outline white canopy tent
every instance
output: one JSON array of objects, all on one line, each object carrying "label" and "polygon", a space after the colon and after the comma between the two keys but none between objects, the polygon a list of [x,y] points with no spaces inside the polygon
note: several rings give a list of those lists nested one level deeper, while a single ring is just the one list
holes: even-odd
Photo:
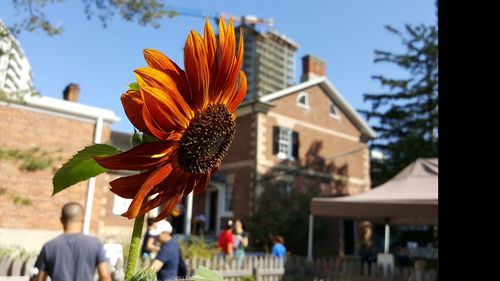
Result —
[{"label": "white canopy tent", "polygon": [[388,253],[389,233],[389,224],[396,224],[421,225],[438,223],[438,158],[418,159],[387,182],[367,192],[351,196],[330,198],[313,198],[311,202],[309,228],[308,257],[312,258],[312,241],[314,216],[323,216],[359,220],[369,220],[375,222],[381,222],[386,223],[385,252]]}]

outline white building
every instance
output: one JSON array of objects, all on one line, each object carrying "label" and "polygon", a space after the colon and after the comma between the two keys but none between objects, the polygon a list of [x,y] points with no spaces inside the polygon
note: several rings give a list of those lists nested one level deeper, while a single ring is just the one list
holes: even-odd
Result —
[{"label": "white building", "polygon": [[16,95],[30,94],[33,88],[31,67],[24,53],[24,52],[16,38],[11,34],[0,19],[0,93]]}]

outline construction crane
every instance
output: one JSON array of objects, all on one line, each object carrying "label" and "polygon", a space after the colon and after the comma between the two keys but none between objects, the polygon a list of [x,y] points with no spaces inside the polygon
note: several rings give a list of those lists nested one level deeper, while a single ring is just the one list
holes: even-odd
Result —
[{"label": "construction crane", "polygon": [[271,18],[266,19],[258,18],[257,16],[251,15],[236,16],[221,12],[209,12],[195,9],[178,7],[170,6],[166,6],[166,9],[173,11],[181,15],[202,18],[209,18],[214,20],[218,25],[220,17],[225,20],[229,20],[231,17],[235,23],[239,22],[240,23],[250,25],[264,25],[271,28],[273,26],[274,20]]}]

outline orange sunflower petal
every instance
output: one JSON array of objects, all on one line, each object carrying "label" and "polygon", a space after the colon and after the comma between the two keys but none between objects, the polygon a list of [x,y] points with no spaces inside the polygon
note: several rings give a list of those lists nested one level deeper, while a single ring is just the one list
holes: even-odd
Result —
[{"label": "orange sunflower petal", "polygon": [[156,194],[156,196],[152,199],[145,201],[138,214],[139,216],[143,215],[152,209],[157,207],[161,205],[162,203],[170,200],[170,198],[174,197],[180,193],[182,193],[182,191],[185,187],[185,180],[182,179],[185,174],[181,169],[174,167],[169,176],[161,183],[151,190],[149,194]]},{"label": "orange sunflower petal", "polygon": [[190,89],[185,72],[176,64],[162,53],[160,51],[151,49],[144,49],[144,56],[147,63],[150,67],[160,70],[167,74],[176,84],[177,88],[188,104],[193,105],[192,100]]},{"label": "orange sunflower petal", "polygon": [[145,106],[148,110],[156,124],[165,131],[172,130],[176,128],[187,128],[189,123],[188,119],[185,115],[180,112],[172,98],[161,90],[153,87],[144,86],[140,88],[144,100]]},{"label": "orange sunflower petal", "polygon": [[207,53],[207,58],[208,64],[210,68],[210,71],[214,72],[214,71],[213,66],[217,66],[218,62],[217,45],[216,37],[215,36],[212,28],[209,22],[208,18],[207,18],[205,23],[203,40]]},{"label": "orange sunflower petal", "polygon": [[152,142],[139,145],[125,152],[106,157],[93,157],[98,164],[104,168],[118,170],[141,170],[153,168],[164,162],[170,155],[173,149],[172,142],[166,141],[160,141],[156,142]]},{"label": "orange sunflower petal", "polygon": [[131,199],[136,195],[140,188],[142,184],[149,176],[153,170],[148,171],[140,174],[118,178],[110,182],[111,190],[114,194],[124,198]]},{"label": "orange sunflower petal", "polygon": [[179,203],[182,199],[185,196],[180,194],[173,197],[169,197],[167,201],[166,199],[166,204],[164,205],[162,210],[158,215],[157,217],[152,220],[156,222],[165,219]]},{"label": "orange sunflower petal", "polygon": [[201,111],[209,102],[209,98],[208,94],[210,77],[207,59],[207,53],[202,39],[198,33],[192,30],[186,41],[184,52],[184,62],[188,79],[196,108]]},{"label": "orange sunflower petal", "polygon": [[238,78],[242,64],[243,60],[243,53],[244,43],[243,38],[242,31],[240,28],[240,37],[238,51],[238,55],[236,59],[233,63],[229,73],[223,87],[221,91],[221,104],[228,104],[229,101],[232,100],[235,93],[233,89],[237,87],[238,82]]},{"label": "orange sunflower petal", "polygon": [[133,199],[130,205],[128,211],[124,215],[129,218],[133,218],[137,217],[145,198],[154,187],[160,183],[169,176],[172,170],[172,166],[169,162],[168,164],[160,167],[153,171],[149,177],[144,181],[136,195]]},{"label": "orange sunflower petal", "polygon": [[164,94],[172,98],[177,106],[179,107],[186,117],[191,118],[195,115],[194,114],[189,105],[184,98],[180,93],[175,82],[171,77],[164,73],[154,68],[148,67],[143,68],[139,68],[134,71],[140,78],[137,79],[140,88],[146,86],[148,86],[160,89],[166,93]]},{"label": "orange sunflower petal", "polygon": [[165,140],[169,137],[169,133],[161,128],[153,119],[151,114],[145,105],[144,107],[143,105],[142,116],[143,120],[150,130],[153,136],[154,136],[161,140]]},{"label": "orange sunflower petal", "polygon": [[121,96],[121,100],[125,113],[127,117],[135,128],[144,133],[151,135],[153,135],[152,133],[144,121],[142,117],[142,109],[144,104],[143,102],[141,93],[138,91],[130,90]]},{"label": "orange sunflower petal", "polygon": [[182,171],[180,168],[177,173],[176,171],[177,177],[169,180],[165,184],[167,188],[165,194],[163,194],[165,205],[164,203],[163,208],[159,215],[155,219],[155,221],[161,220],[169,215],[173,209],[177,206],[180,201],[189,191],[187,190],[190,186],[192,190],[193,183],[195,179],[192,175]]},{"label": "orange sunflower petal", "polygon": [[226,41],[227,27],[227,26],[223,18],[221,16],[219,19],[219,45],[222,46],[224,45]]},{"label": "orange sunflower petal", "polygon": [[[166,199],[165,197],[166,191],[162,191],[154,194],[157,196],[144,202],[138,214],[138,216],[140,216],[144,215],[151,210],[161,205]],[[150,196],[151,194],[153,192],[150,192]]]},{"label": "orange sunflower petal", "polygon": [[[209,68],[211,75],[210,74],[209,93],[212,98],[214,95],[214,88],[219,65],[219,58],[217,41],[212,28],[207,18],[204,29],[204,35],[203,39],[207,52],[207,59]],[[216,99],[211,99],[214,100]]]},{"label": "orange sunflower petal", "polygon": [[[224,22],[221,23],[219,29],[219,35],[220,57],[219,67],[217,73],[217,78],[215,79],[215,83],[213,93],[213,98],[219,100],[223,90],[224,86],[231,77],[229,77],[230,72],[233,66],[235,57],[235,40],[234,25],[231,19],[227,28]],[[221,33],[221,29],[225,31]]]},{"label": "orange sunflower petal", "polygon": [[245,73],[242,71],[240,71],[240,87],[237,93],[229,103],[228,105],[228,109],[230,112],[234,112],[241,103],[245,97],[247,89],[247,82]]}]

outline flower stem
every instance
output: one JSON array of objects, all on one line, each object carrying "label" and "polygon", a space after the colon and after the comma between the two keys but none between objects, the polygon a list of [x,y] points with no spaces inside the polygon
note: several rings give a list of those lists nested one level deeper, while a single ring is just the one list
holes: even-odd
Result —
[{"label": "flower stem", "polygon": [[135,274],[135,272],[140,251],[142,232],[143,224],[144,220],[144,216],[138,216],[134,221],[133,231],[130,244],[125,275],[125,281],[130,281]]}]

